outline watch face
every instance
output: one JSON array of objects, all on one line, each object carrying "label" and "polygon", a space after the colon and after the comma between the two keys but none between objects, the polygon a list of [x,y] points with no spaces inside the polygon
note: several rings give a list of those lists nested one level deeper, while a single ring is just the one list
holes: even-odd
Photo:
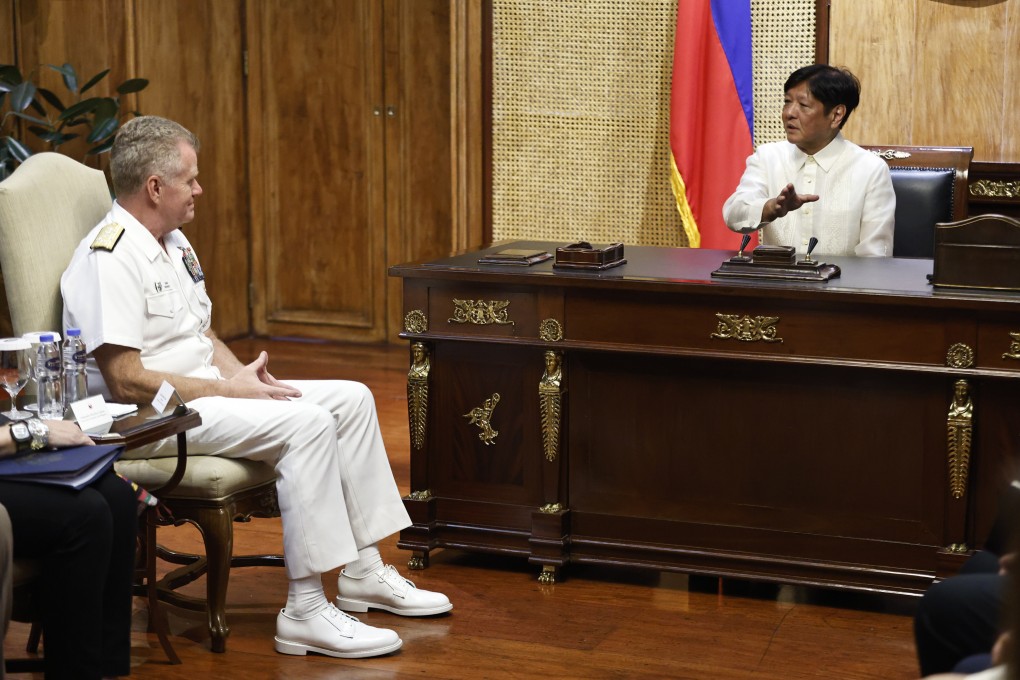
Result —
[{"label": "watch face", "polygon": [[31,436],[27,425],[23,422],[16,422],[11,424],[11,436],[17,441],[25,441]]}]

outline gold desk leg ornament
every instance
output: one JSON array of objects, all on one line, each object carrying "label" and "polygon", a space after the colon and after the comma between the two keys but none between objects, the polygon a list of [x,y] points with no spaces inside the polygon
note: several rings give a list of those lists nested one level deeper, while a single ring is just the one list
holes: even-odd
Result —
[{"label": "gold desk leg ornament", "polygon": [[427,556],[423,553],[415,551],[409,559],[407,566],[409,570],[424,570],[427,566],[428,561]]},{"label": "gold desk leg ornament", "polygon": [[416,342],[411,345],[412,355],[412,363],[408,372],[407,383],[407,394],[409,425],[412,449],[419,450],[423,448],[426,436],[430,363],[428,349],[423,343]]},{"label": "gold desk leg ornament", "polygon": [[546,368],[538,386],[541,415],[541,426],[543,441],[543,449],[546,460],[551,462],[555,461],[558,455],[561,425],[562,407],[562,353],[549,350],[544,355]]},{"label": "gold desk leg ornament", "polygon": [[950,489],[952,498],[961,499],[966,491],[972,439],[973,405],[967,380],[960,378],[954,383],[954,396],[947,415],[947,447]]},{"label": "gold desk leg ornament", "polygon": [[556,583],[556,567],[549,565],[543,565],[542,570],[538,577],[539,583],[545,585],[551,585]]},{"label": "gold desk leg ornament", "polygon": [[491,420],[493,412],[500,400],[500,395],[494,392],[491,397],[486,399],[481,406],[471,409],[464,417],[469,418],[469,424],[477,425],[481,430],[478,436],[481,441],[487,445],[492,445],[499,432],[491,426]]}]

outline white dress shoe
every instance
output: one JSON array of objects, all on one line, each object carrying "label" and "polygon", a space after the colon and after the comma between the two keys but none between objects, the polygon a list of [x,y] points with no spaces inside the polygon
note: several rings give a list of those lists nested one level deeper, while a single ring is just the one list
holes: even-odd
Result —
[{"label": "white dress shoe", "polygon": [[426,616],[449,612],[453,607],[448,598],[440,593],[419,589],[409,580],[401,576],[393,566],[387,565],[381,569],[365,577],[355,578],[342,571],[338,581],[339,594],[337,598],[338,606],[343,610],[359,612],[367,612],[370,608],[384,610],[394,614],[405,616]]},{"label": "white dress shoe", "polygon": [[395,631],[371,627],[340,611],[331,603],[310,619],[296,619],[289,616],[282,609],[278,616],[275,648],[277,652],[293,655],[305,655],[310,652],[341,658],[357,658],[377,656],[393,652],[401,647],[402,641]]}]

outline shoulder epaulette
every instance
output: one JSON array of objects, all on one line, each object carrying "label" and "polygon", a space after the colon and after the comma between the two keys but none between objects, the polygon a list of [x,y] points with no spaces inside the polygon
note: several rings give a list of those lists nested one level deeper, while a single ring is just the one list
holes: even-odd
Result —
[{"label": "shoulder epaulette", "polygon": [[125,230],[125,228],[117,223],[109,223],[102,228],[93,241],[91,245],[91,250],[104,250],[112,252],[119,241]]}]

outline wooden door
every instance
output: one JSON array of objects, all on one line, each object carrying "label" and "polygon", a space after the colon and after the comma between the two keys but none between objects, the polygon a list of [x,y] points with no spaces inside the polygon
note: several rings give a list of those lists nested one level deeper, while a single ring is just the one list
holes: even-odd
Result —
[{"label": "wooden door", "polygon": [[375,0],[267,0],[248,4],[249,68],[249,162],[251,178],[253,328],[257,334],[368,341],[381,340],[385,332],[385,247],[382,52],[382,5]]},{"label": "wooden door", "polygon": [[[385,127],[386,173],[385,183],[387,244],[385,266],[446,256],[453,250],[453,125],[456,114],[452,111],[451,22],[451,0],[384,0],[384,18],[386,123]],[[387,286],[387,340],[395,342],[402,327],[401,280],[392,277]]]}]

